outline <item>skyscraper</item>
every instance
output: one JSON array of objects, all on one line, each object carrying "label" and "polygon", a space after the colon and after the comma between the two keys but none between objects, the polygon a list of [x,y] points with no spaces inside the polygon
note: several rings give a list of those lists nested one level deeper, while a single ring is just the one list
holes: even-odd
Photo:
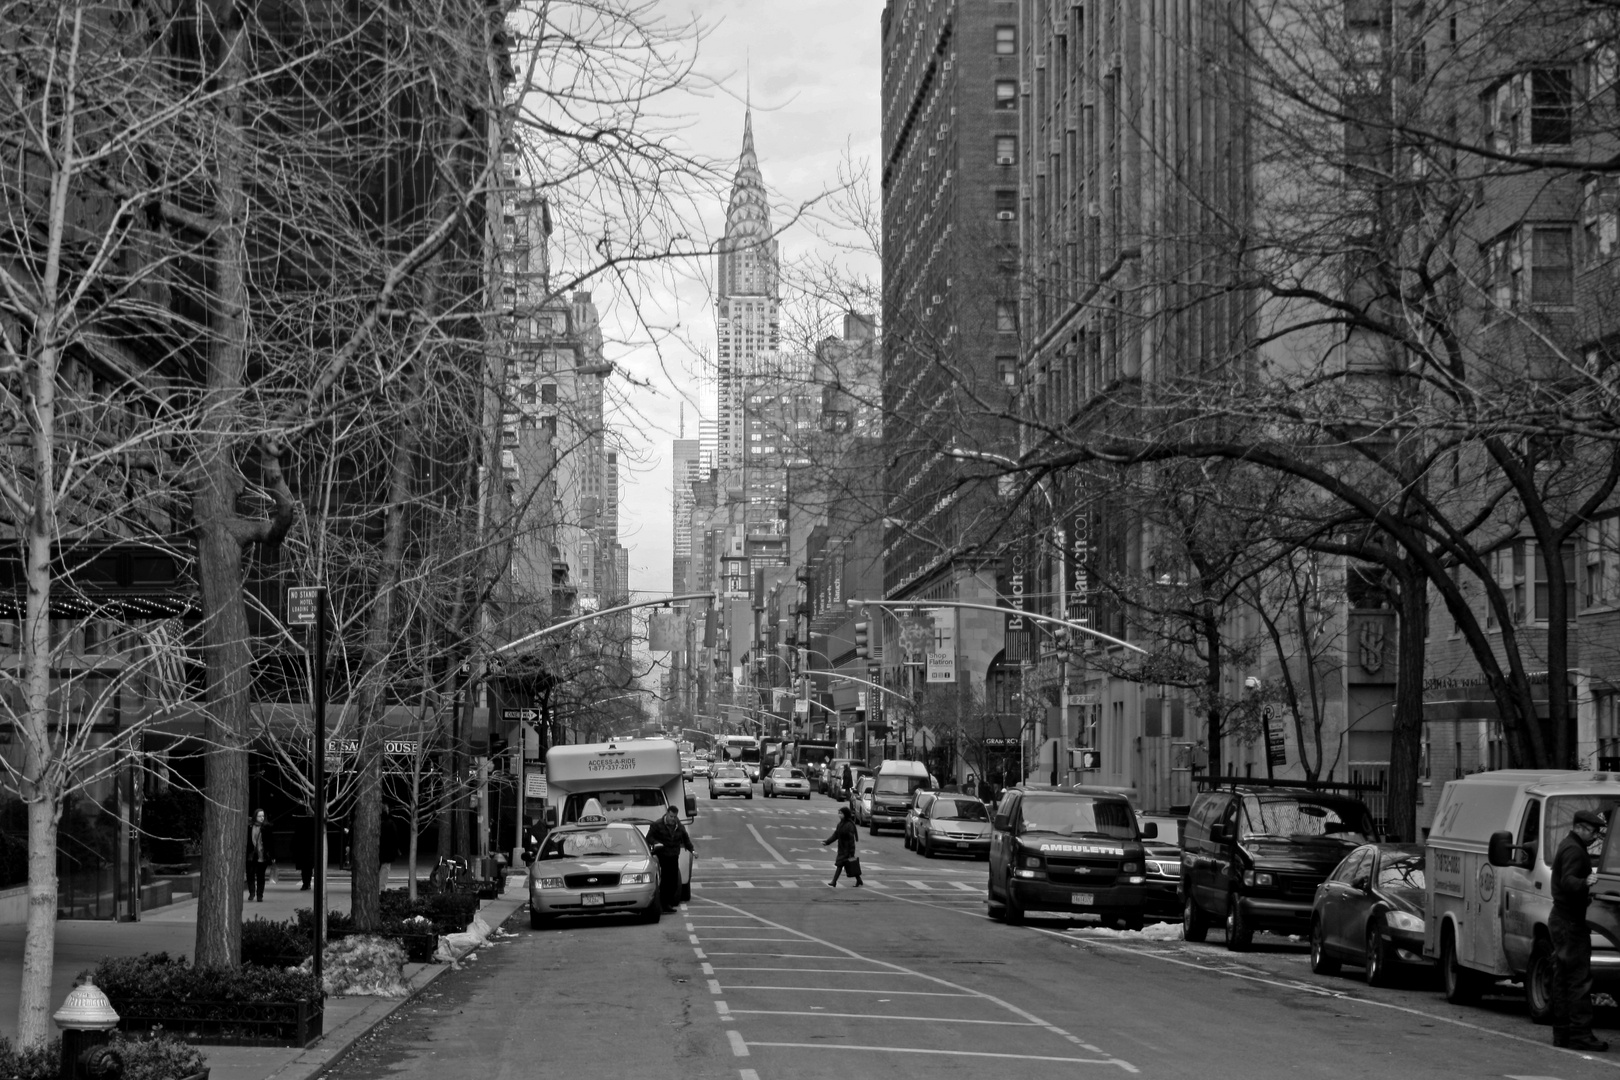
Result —
[{"label": "skyscraper", "polygon": [[716,265],[716,335],[718,460],[723,492],[742,486],[745,457],[744,382],[774,370],[779,341],[779,249],[772,232],[768,202],[754,146],[750,115],[746,115],[739,163],[727,209],[725,234],[720,242]]}]

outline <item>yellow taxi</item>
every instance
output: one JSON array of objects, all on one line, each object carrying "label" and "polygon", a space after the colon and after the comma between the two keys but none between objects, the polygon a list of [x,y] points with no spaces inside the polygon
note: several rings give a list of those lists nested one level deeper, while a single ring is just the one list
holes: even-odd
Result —
[{"label": "yellow taxi", "polygon": [[637,826],[627,822],[609,822],[596,800],[589,800],[575,823],[550,830],[529,870],[529,897],[532,928],[548,928],[558,917],[636,914],[645,922],[657,923],[661,916],[657,864]]}]

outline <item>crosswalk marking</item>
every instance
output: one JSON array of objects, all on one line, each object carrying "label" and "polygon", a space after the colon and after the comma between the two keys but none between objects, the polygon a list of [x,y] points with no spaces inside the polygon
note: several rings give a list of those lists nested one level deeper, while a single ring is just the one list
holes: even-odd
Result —
[{"label": "crosswalk marking", "polygon": [[979,891],[977,887],[965,882],[955,881],[945,882],[945,883],[959,890],[964,891],[976,892]]},{"label": "crosswalk marking", "polygon": [[905,880],[904,883],[922,891],[932,891],[932,887],[926,883],[919,880]]}]

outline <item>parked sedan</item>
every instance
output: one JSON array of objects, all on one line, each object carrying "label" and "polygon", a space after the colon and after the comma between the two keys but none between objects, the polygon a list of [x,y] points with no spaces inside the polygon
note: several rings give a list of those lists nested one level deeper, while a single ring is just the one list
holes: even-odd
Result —
[{"label": "parked sedan", "polygon": [[723,796],[740,796],[748,799],[752,799],[752,786],[746,770],[740,766],[730,765],[722,765],[715,768],[709,778],[709,790],[711,799]]},{"label": "parked sedan", "polygon": [[794,797],[809,800],[811,791],[809,781],[803,769],[785,766],[772,769],[765,777],[762,784],[762,792],[765,797],[770,798],[782,796]]},{"label": "parked sedan", "polygon": [[634,914],[647,922],[658,922],[661,914],[658,891],[658,867],[639,830],[632,824],[607,821],[595,799],[589,800],[577,823],[554,828],[547,836],[529,870],[531,926],[537,930],[551,926],[558,917]]},{"label": "parked sedan", "polygon": [[849,803],[857,825],[869,825],[875,778],[872,774],[868,773],[861,776],[849,795]]},{"label": "parked sedan", "polygon": [[1178,894],[1181,876],[1181,850],[1178,843],[1178,824],[1176,818],[1156,816],[1152,817],[1137,813],[1139,828],[1151,823],[1157,826],[1156,839],[1144,839],[1146,889],[1144,912],[1147,918],[1173,922],[1182,919],[1183,906]]},{"label": "parked sedan", "polygon": [[904,828],[904,846],[909,850],[917,850],[917,841],[920,834],[920,822],[925,815],[929,804],[938,796],[939,792],[927,789],[919,789],[913,793]]},{"label": "parked sedan", "polygon": [[927,859],[943,854],[965,855],[977,858],[988,858],[991,836],[989,815],[984,802],[975,796],[952,793],[942,793],[930,803],[919,823],[918,849]]},{"label": "parked sedan", "polygon": [[1433,961],[1424,956],[1426,903],[1424,847],[1412,844],[1366,843],[1352,851],[1316,890],[1311,921],[1311,968],[1316,974],[1335,974],[1343,962],[1362,966],[1369,985],[1384,984],[1398,965],[1429,966]]}]

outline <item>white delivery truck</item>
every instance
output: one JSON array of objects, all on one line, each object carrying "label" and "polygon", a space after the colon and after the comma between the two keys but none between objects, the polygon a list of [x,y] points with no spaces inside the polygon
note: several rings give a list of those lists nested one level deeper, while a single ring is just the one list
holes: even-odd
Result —
[{"label": "white delivery truck", "polygon": [[[1425,955],[1439,959],[1447,1000],[1456,1003],[1470,1002],[1497,979],[1522,980],[1531,1017],[1542,1024],[1550,1021],[1551,943],[1547,925],[1552,905],[1551,859],[1569,832],[1575,812],[1591,808],[1610,818],[1620,801],[1620,774],[1502,770],[1472,775],[1446,783],[1427,842]],[[1592,970],[1595,987],[1610,991],[1620,988],[1620,891],[1604,888],[1601,877],[1587,914],[1593,945]],[[1620,856],[1611,830],[1604,865]]]},{"label": "white delivery truck", "polygon": [[[686,792],[679,749],[668,739],[636,739],[615,742],[553,746],[546,755],[547,783],[545,822],[548,827],[577,821],[589,799],[597,799],[607,820],[636,823],[644,837],[654,821],[664,815],[666,806],[675,806],[688,826],[696,819],[696,795]],[[680,854],[681,900],[690,900],[692,855],[683,850]]]}]

